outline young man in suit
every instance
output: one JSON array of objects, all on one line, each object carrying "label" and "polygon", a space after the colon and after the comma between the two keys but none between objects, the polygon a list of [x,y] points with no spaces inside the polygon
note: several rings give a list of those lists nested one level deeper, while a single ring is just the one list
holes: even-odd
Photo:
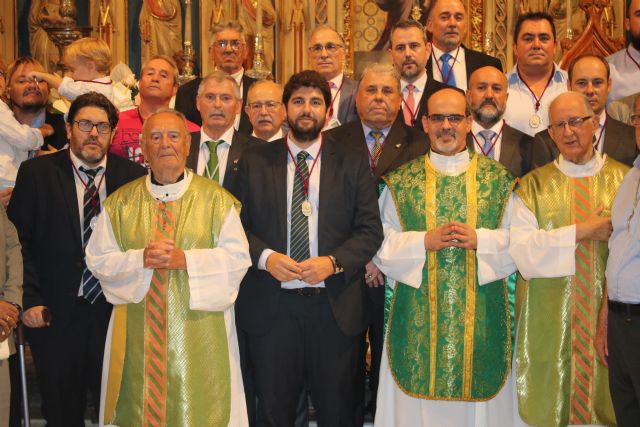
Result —
[{"label": "young man in suit", "polygon": [[[251,135],[252,127],[248,117],[244,111],[244,107],[246,103],[248,89],[256,80],[246,75],[243,64],[248,52],[244,30],[238,22],[229,20],[218,24],[213,27],[208,51],[216,69],[222,71],[233,78],[240,87],[242,102],[242,109],[234,119],[234,129],[246,135]],[[176,96],[175,109],[183,113],[188,120],[200,125],[202,118],[196,107],[196,101],[198,88],[202,79],[199,77],[179,87]]]},{"label": "young man in suit", "polygon": [[467,100],[473,120],[470,131],[467,138],[468,146],[472,146],[475,151],[500,162],[516,177],[520,177],[528,173],[531,168],[531,161],[533,145],[533,138],[507,125],[503,119],[508,96],[508,85],[506,77],[502,72],[494,67],[488,66],[476,70],[471,76],[467,93]]},{"label": "young man in suit", "polygon": [[306,384],[314,405],[319,425],[353,426],[357,424],[357,408],[364,385],[358,370],[362,344],[362,334],[369,321],[365,305],[364,266],[371,258],[382,240],[382,230],[368,158],[362,149],[320,136],[331,94],[324,78],[315,71],[304,71],[292,76],[285,87],[283,96],[290,128],[287,137],[269,144],[261,144],[246,150],[240,161],[240,200],[243,206],[241,217],[249,241],[252,266],[243,281],[236,305],[237,326],[248,334],[248,356],[254,369],[258,403],[258,426],[290,426],[294,424],[299,396]]},{"label": "young man in suit", "polygon": [[234,121],[241,108],[240,90],[235,80],[230,76],[221,71],[217,70],[205,77],[200,83],[196,100],[196,107],[200,113],[202,120],[202,127],[199,132],[191,132],[191,146],[186,165],[198,174],[213,179],[233,193],[234,184],[238,177],[238,164],[242,151],[252,144],[260,142],[257,138],[244,135],[235,130],[233,126]]},{"label": "young man in suit", "polygon": [[[382,181],[382,176],[402,165],[426,153],[429,145],[427,136],[421,131],[403,123],[400,106],[402,101],[400,89],[400,77],[396,68],[388,64],[373,63],[364,70],[359,84],[356,99],[359,119],[350,123],[324,133],[325,140],[332,140],[338,143],[347,143],[366,151],[370,160],[369,164],[377,187]],[[371,316],[367,334],[371,345],[371,371],[369,385],[372,395],[368,408],[374,415],[378,381],[378,376],[382,351],[385,295],[384,278],[372,262],[366,264],[367,303]]]},{"label": "young man in suit", "polygon": [[[605,154],[631,167],[638,154],[638,150],[634,141],[634,128],[609,116],[605,109],[607,99],[612,88],[609,65],[605,59],[597,55],[587,54],[575,58],[570,64],[568,70],[568,89],[584,94],[589,101],[594,113],[598,118],[598,127],[594,141],[594,148],[601,154]],[[533,166],[538,167],[550,162],[557,158],[560,152],[550,136],[549,131],[545,129],[535,135],[533,155]]]},{"label": "young man in suit", "polygon": [[425,29],[419,22],[410,20],[396,23],[391,31],[389,51],[395,66],[400,75],[400,79],[402,98],[402,111],[405,124],[423,131],[423,126],[421,118],[425,113],[427,99],[435,92],[448,86],[436,80],[428,74],[425,67],[432,51],[432,46],[427,41]]},{"label": "young man in suit", "polygon": [[324,77],[329,84],[331,91],[331,100],[327,108],[328,113],[327,128],[332,128],[349,122],[357,118],[355,107],[355,93],[357,89],[357,82],[346,77],[343,72],[346,51],[343,37],[332,27],[324,25],[318,27],[312,32],[309,44],[309,67]]},{"label": "young man in suit", "polygon": [[26,161],[20,166],[8,214],[18,231],[24,260],[24,313],[23,318],[35,365],[42,398],[42,411],[48,425],[64,427],[83,426],[88,389],[95,409],[99,407],[101,370],[104,344],[112,306],[104,298],[99,283],[86,268],[84,250],[102,201],[120,186],[144,174],[146,170],[138,164],[107,153],[118,121],[117,109],[104,96],[92,92],[78,97],[70,107],[66,127],[70,144],[69,149]]},{"label": "young man in suit", "polygon": [[483,66],[493,66],[502,70],[502,64],[498,59],[477,51],[469,49],[461,44],[466,35],[466,27],[467,17],[464,5],[460,0],[432,0],[428,12],[427,29],[432,35],[432,52],[427,64],[427,71],[430,77],[440,82],[466,90],[468,80],[472,72]]}]

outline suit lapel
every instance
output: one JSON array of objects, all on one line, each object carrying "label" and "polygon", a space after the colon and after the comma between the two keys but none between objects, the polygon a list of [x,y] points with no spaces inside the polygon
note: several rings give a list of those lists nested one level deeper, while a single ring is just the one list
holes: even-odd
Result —
[{"label": "suit lapel", "polygon": [[201,139],[201,134],[198,130],[198,132],[191,132],[191,143],[190,150],[189,154],[187,158],[186,166],[194,171],[194,173],[197,173],[197,168],[199,156],[200,147]]},{"label": "suit lapel", "polygon": [[[66,154],[58,157],[58,173],[59,187],[61,190],[67,210],[70,216],[70,221],[72,225],[73,238],[80,247],[82,244],[82,240],[80,234],[80,217],[74,175],[73,166],[67,149]],[[109,180],[107,180],[108,185]]]},{"label": "suit lapel", "polygon": [[276,209],[275,216],[278,229],[277,236],[282,236],[280,251],[286,254],[287,244],[287,167],[288,154],[285,143],[286,139],[283,139],[277,142],[271,154],[270,169],[269,176],[264,177],[271,180],[271,187],[274,192],[274,197],[276,204]]},{"label": "suit lapel", "polygon": [[515,161],[516,159],[517,149],[519,141],[516,140],[516,136],[512,129],[505,125],[503,129],[503,132],[499,157],[498,161],[508,168],[508,169],[513,170],[518,167]]},{"label": "suit lapel", "polygon": [[615,154],[618,149],[622,143],[620,136],[619,136],[614,122],[608,117],[604,128],[605,130],[605,134],[602,142],[603,146],[603,153],[607,154],[607,156],[615,158]]},{"label": "suit lapel", "polygon": [[332,141],[327,139],[323,144],[322,148],[321,159],[319,198],[318,227],[318,247],[319,253],[323,253],[323,247],[321,246],[323,242],[321,233],[322,227],[325,222],[328,210],[337,208],[329,202],[332,192],[337,188],[335,184],[336,163],[337,161]]},{"label": "suit lapel", "polygon": [[399,120],[401,119],[399,114],[398,117],[392,126],[388,134],[376,166],[374,176],[377,181],[386,171],[388,171],[391,165],[396,158],[405,148],[407,144],[407,134],[402,124]]},{"label": "suit lapel", "polygon": [[230,181],[234,172],[237,171],[238,164],[242,151],[245,141],[241,139],[241,138],[237,131],[233,133],[232,141],[228,155],[225,172],[224,181],[225,183]]}]

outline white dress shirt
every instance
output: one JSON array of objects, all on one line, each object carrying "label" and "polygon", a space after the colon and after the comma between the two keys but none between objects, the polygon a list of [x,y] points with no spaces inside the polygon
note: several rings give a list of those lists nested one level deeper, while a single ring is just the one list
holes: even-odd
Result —
[{"label": "white dress shirt", "polygon": [[[414,87],[413,91],[414,97],[414,104],[413,117],[415,122],[422,119],[419,117],[417,117],[418,111],[421,104],[419,103],[423,102],[422,98],[427,81],[428,77],[426,71],[421,74],[421,76],[412,83]],[[408,107],[406,103],[409,92],[407,88],[408,82],[402,79],[401,80],[401,91],[403,98],[405,102],[402,103],[402,111]]]},{"label": "white dress shirt", "polygon": [[[224,132],[218,140],[225,141],[217,145],[216,152],[218,156],[218,168],[219,172],[218,177],[219,184],[223,185],[224,178],[229,152],[232,142],[235,129],[231,126]],[[209,172],[212,176],[215,171],[208,171],[208,164],[210,157],[210,153],[209,148],[206,142],[214,139],[206,134],[204,127],[202,127],[200,131],[200,143],[197,168],[196,174],[203,176],[210,176],[205,172]]]},{"label": "white dress shirt", "polygon": [[[630,44],[628,46],[628,54],[626,48],[614,53],[606,58],[610,66],[610,74],[612,82],[611,92],[609,93],[608,102],[610,102],[638,92],[638,83],[640,76],[640,68],[636,63],[640,64],[640,52]],[[629,56],[633,57],[633,61]]]},{"label": "white dress shirt", "polygon": [[[456,82],[456,87],[465,91],[467,90],[467,76],[466,67],[465,50],[461,45],[458,49],[448,52],[452,57],[450,64],[453,68],[452,72]],[[441,73],[442,66],[441,57],[445,52],[439,49],[434,45],[432,43],[432,68],[433,76],[436,81],[443,82],[443,77]]]}]

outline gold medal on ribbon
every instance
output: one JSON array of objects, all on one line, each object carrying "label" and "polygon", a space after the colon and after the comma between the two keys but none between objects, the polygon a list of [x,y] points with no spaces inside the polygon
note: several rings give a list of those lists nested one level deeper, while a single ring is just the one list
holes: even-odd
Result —
[{"label": "gold medal on ribbon", "polygon": [[535,129],[539,127],[541,125],[542,121],[541,117],[539,115],[535,114],[530,117],[529,122],[530,127]]},{"label": "gold medal on ribbon", "polygon": [[306,200],[302,202],[300,206],[302,212],[304,216],[308,217],[310,216],[312,212],[312,208],[311,203],[307,200]]}]

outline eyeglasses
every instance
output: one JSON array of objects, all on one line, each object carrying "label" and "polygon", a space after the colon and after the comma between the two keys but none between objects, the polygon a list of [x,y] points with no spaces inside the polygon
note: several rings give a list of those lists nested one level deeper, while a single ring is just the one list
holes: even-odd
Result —
[{"label": "eyeglasses", "polygon": [[450,124],[455,126],[461,123],[465,118],[465,116],[460,114],[451,114],[447,115],[441,114],[432,114],[427,116],[427,119],[433,123],[442,124],[447,119]]},{"label": "eyeglasses", "polygon": [[557,132],[562,132],[567,125],[572,129],[576,129],[581,127],[587,119],[594,117],[591,115],[588,116],[572,118],[568,120],[553,124],[549,124],[549,128]]},{"label": "eyeglasses", "polygon": [[249,106],[252,111],[252,112],[256,113],[261,111],[263,107],[269,112],[273,112],[283,103],[279,102],[273,101],[270,101],[266,102],[260,102],[248,103]]},{"label": "eyeglasses", "polygon": [[324,44],[316,44],[308,47],[309,52],[315,55],[319,55],[321,54],[323,49],[326,49],[327,52],[332,55],[336,53],[339,49],[343,48],[343,46],[339,44],[335,44],[331,42]]},{"label": "eyeglasses", "polygon": [[640,126],[640,115],[636,114],[632,114],[634,115],[631,115],[631,123],[635,126]]},{"label": "eyeglasses", "polygon": [[218,40],[213,44],[217,47],[222,50],[225,50],[229,45],[233,51],[237,51],[244,43],[240,40],[235,39],[233,40]]},{"label": "eyeglasses", "polygon": [[89,120],[83,120],[75,121],[74,122],[81,131],[88,133],[92,131],[95,126],[98,133],[103,134],[109,134],[112,128],[110,122],[102,122],[94,123]]}]

